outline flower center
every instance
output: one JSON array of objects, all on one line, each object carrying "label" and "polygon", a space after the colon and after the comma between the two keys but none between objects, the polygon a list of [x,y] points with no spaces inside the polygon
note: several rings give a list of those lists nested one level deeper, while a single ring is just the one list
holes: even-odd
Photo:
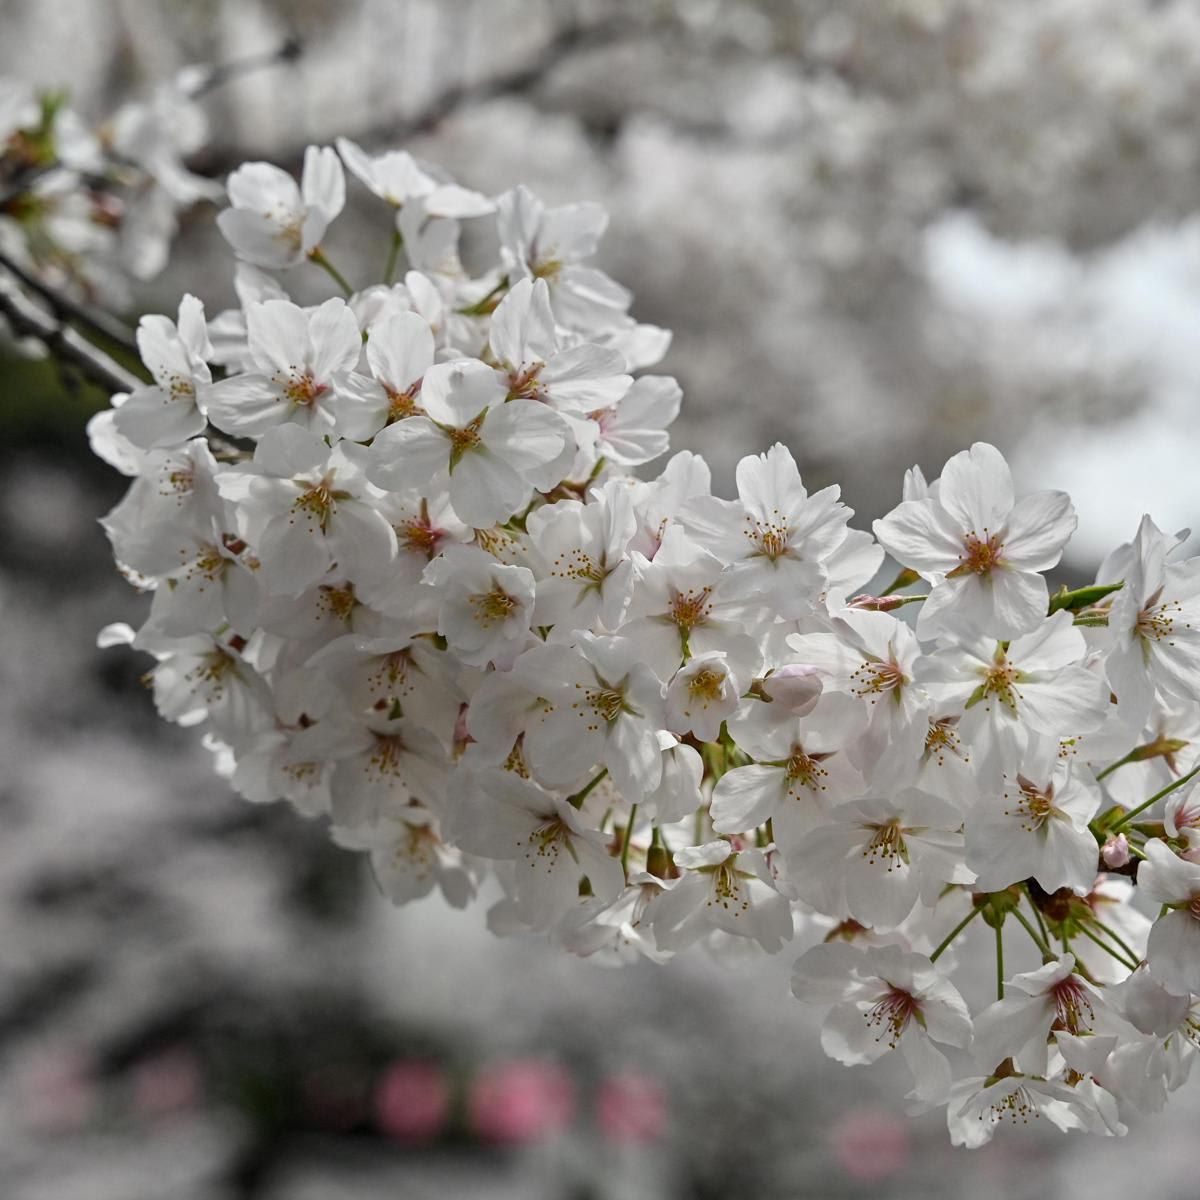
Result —
[{"label": "flower center", "polygon": [[722,699],[725,681],[727,677],[723,671],[707,667],[702,667],[688,681],[688,692],[693,701],[708,703],[715,703]]},{"label": "flower center", "polygon": [[318,399],[329,391],[328,385],[317,382],[311,371],[305,371],[302,375],[294,376],[284,389],[284,396],[294,404],[298,406],[313,407]]},{"label": "flower center", "polygon": [[920,1014],[920,1005],[909,992],[889,984],[889,991],[872,1007],[862,1014],[867,1023],[875,1032],[875,1040],[879,1042],[886,1041],[891,1048],[895,1049],[905,1029],[914,1016]]},{"label": "flower center", "polygon": [[389,735],[374,733],[375,744],[368,760],[368,770],[373,770],[377,775],[399,779],[401,775],[401,762],[405,747],[399,735],[391,734]]},{"label": "flower center", "polygon": [[908,854],[904,836],[905,831],[896,819],[883,824],[869,824],[864,827],[875,832],[863,850],[862,855],[872,867],[878,862],[884,865],[886,871],[890,872],[903,866],[908,862]]},{"label": "flower center", "polygon": [[1160,604],[1161,587],[1148,600],[1146,606],[1139,612],[1134,631],[1145,640],[1156,642],[1170,637],[1174,631],[1176,616],[1182,612],[1182,604],[1178,601],[1168,601]]},{"label": "flower center", "polygon": [[985,537],[981,539],[974,531],[965,537],[959,557],[959,565],[950,572],[948,577],[953,578],[971,573],[981,576],[987,575],[996,567],[1000,565],[1003,546],[998,535],[990,534],[984,529]]},{"label": "flower center", "polygon": [[[292,512],[304,514],[320,528],[322,533],[326,533],[331,519],[335,512],[337,500],[348,498],[349,493],[334,491],[332,485],[332,475],[326,475],[317,483],[310,486],[292,502]],[[307,481],[296,481],[301,484]]]},{"label": "flower center", "polygon": [[874,703],[877,696],[890,693],[899,701],[900,691],[906,680],[902,670],[894,661],[865,660],[850,675],[851,689],[857,696],[869,698],[869,703]]},{"label": "flower center", "polygon": [[925,741],[925,753],[933,758],[938,766],[944,766],[947,753],[955,755],[965,762],[969,760],[969,756],[963,753],[961,739],[956,730],[957,717],[948,717],[930,721]]},{"label": "flower center", "polygon": [[819,758],[806,754],[801,747],[795,746],[791,755],[786,761],[785,774],[789,795],[796,798],[798,787],[820,792],[827,789],[823,780],[828,777],[828,771],[820,765]]},{"label": "flower center", "polygon": [[349,621],[355,609],[360,604],[355,595],[353,584],[347,583],[341,586],[321,585],[318,590],[318,608],[336,619],[345,622]]},{"label": "flower center", "polygon": [[1057,1021],[1072,1034],[1091,1030],[1095,1017],[1094,1009],[1087,991],[1075,975],[1069,975],[1052,988]]},{"label": "flower center", "polygon": [[709,599],[712,588],[708,586],[698,589],[690,590],[685,593],[672,592],[670,616],[684,635],[688,635],[696,627],[705,623],[711,609]]},{"label": "flower center", "polygon": [[539,362],[523,370],[510,369],[508,377],[509,389],[506,399],[527,399],[538,400],[543,398],[545,394],[545,387],[537,380],[544,365]]},{"label": "flower center", "polygon": [[1018,791],[1015,808],[1005,809],[1005,815],[1014,817],[1020,820],[1023,829],[1030,832],[1040,830],[1056,811],[1053,801],[1054,793],[1053,783],[1049,785],[1043,790],[1032,781],[1018,773],[1017,777]]},{"label": "flower center", "polygon": [[[575,686],[583,688],[584,700],[573,702],[572,707],[583,715],[597,716],[604,724],[611,725],[625,712],[631,711],[627,706],[624,693],[621,688],[602,682],[601,687],[589,688],[579,685]],[[599,724],[592,724],[587,727],[593,732],[599,728]]]},{"label": "flower center", "polygon": [[480,433],[486,410],[463,427],[448,426],[443,428],[450,442],[451,448],[449,467],[451,473],[465,454],[479,448],[482,443]]},{"label": "flower center", "polygon": [[750,516],[745,517],[746,525],[743,531],[748,540],[756,547],[753,557],[764,557],[773,562],[787,553],[789,542],[789,528],[777,509],[773,514],[775,521],[764,522]]},{"label": "flower center", "polygon": [[504,591],[499,584],[494,584],[489,592],[473,594],[469,599],[474,611],[476,621],[485,628],[506,621],[518,609],[519,603],[517,599]]},{"label": "flower center", "polygon": [[415,398],[421,387],[421,381],[417,380],[407,390],[399,391],[385,385],[385,392],[388,398],[387,425],[414,415],[421,415],[424,411],[416,402]]}]

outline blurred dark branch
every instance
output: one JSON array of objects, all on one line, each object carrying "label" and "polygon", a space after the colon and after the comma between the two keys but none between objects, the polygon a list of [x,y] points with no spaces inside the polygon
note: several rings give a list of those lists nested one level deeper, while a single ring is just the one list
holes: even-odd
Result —
[{"label": "blurred dark branch", "polygon": [[18,280],[23,287],[41,297],[61,323],[74,322],[100,335],[134,355],[138,352],[133,333],[127,324],[115,316],[75,300],[28,272],[6,255],[0,253],[0,267]]},{"label": "blurred dark branch", "polygon": [[199,98],[237,77],[279,64],[288,64],[297,60],[303,52],[303,43],[297,35],[292,35],[273,50],[237,59],[208,68],[208,72],[190,91],[191,98]]},{"label": "blurred dark branch", "polygon": [[17,335],[33,337],[45,343],[56,359],[76,370],[85,378],[109,392],[130,392],[142,386],[142,381],[97,347],[57,315],[40,308],[15,286],[0,278],[0,311]]}]

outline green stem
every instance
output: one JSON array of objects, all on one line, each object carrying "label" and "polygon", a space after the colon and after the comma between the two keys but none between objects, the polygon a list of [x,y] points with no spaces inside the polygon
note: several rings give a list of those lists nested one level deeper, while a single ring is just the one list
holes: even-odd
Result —
[{"label": "green stem", "polygon": [[917,572],[909,568],[902,568],[894,580],[879,595],[886,596],[917,582],[921,578]]},{"label": "green stem", "polygon": [[327,257],[319,247],[315,247],[308,255],[310,261],[324,269],[338,285],[347,297],[353,295],[354,290],[346,279]]},{"label": "green stem", "polygon": [[1072,590],[1062,589],[1050,598],[1048,609],[1049,615],[1063,608],[1072,611],[1091,607],[1106,597],[1123,588],[1125,582],[1121,581],[1114,584],[1105,584],[1091,585]]},{"label": "green stem", "polygon": [[1033,926],[1018,908],[1012,908],[1011,912],[1025,929],[1034,942],[1046,957],[1051,958],[1055,957],[1049,949],[1045,941],[1038,935]]},{"label": "green stem", "polygon": [[1048,947],[1050,943],[1050,936],[1042,917],[1040,910],[1035,902],[1027,884],[1026,883],[1025,890],[1039,931],[1045,944]]},{"label": "green stem", "polygon": [[1132,959],[1136,962],[1139,957],[1135,950],[1113,929],[1093,916],[1092,923],[1106,935],[1110,938]]},{"label": "green stem", "polygon": [[602,768],[593,779],[588,782],[582,789],[567,798],[567,802],[577,809],[581,808],[588,795],[608,774],[607,768]]},{"label": "green stem", "polygon": [[1129,811],[1114,824],[1108,828],[1108,833],[1115,833],[1137,816],[1161,799],[1186,783],[1200,772],[1200,765],[1198,765],[1189,772],[1156,793],[1140,805]]},{"label": "green stem", "polygon": [[1079,928],[1081,933],[1116,960],[1131,970],[1136,969],[1137,963],[1131,961],[1104,942],[1082,924]]},{"label": "green stem", "polygon": [[397,229],[393,231],[383,274],[383,284],[390,286],[394,279],[399,253],[403,245],[403,234]]},{"label": "green stem", "polygon": [[998,922],[995,926],[997,984],[997,1000],[1003,1000],[1005,992],[1004,985],[1004,962],[1003,951],[1002,922]]},{"label": "green stem", "polygon": [[977,906],[973,905],[970,912],[956,925],[932,953],[930,957],[930,962],[935,962],[951,944],[968,924],[983,910],[983,906]]},{"label": "green stem", "polygon": [[1095,778],[1098,782],[1102,780],[1122,766],[1127,764],[1133,760],[1132,753],[1114,762],[1096,774]]},{"label": "green stem", "polygon": [[627,866],[633,831],[638,808],[636,802],[631,807],[624,835],[620,856],[621,868],[627,872]]}]

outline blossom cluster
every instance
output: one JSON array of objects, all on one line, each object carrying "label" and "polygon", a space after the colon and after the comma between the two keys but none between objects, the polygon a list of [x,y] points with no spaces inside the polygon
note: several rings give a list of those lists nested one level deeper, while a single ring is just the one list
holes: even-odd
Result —
[{"label": "blossom cluster", "polygon": [[[1069,497],[1053,490],[1018,496],[1003,455],[983,442],[953,456],[935,481],[909,470],[900,503],[868,532],[853,528],[836,486],[809,492],[786,445],[740,460],[734,499],[715,497],[704,460],[679,452],[650,480],[630,470],[665,455],[681,389],[655,372],[670,336],[629,316],[630,293],[590,263],[607,220],[596,204],[549,207],[524,187],[487,197],[400,151],[373,156],[346,140],[307,151],[300,181],[268,163],[247,163],[232,174],[219,227],[236,254],[239,307],[208,318],[199,299],[185,295],[176,318],[145,316],[137,337],[150,381],[92,421],[93,446],[133,482],[104,523],[122,571],[154,599],[141,629],[112,625],[101,637],[154,655],[147,679],[162,717],[201,729],[222,774],[250,802],[287,801],[369,859],[380,888],[398,904],[438,891],[457,907],[490,888],[489,926],[501,937],[534,930],[579,956],[662,961],[698,943],[722,958],[798,945],[794,995],[825,1011],[822,1046],[853,1066],[898,1051],[911,1071],[913,1110],[945,1105],[953,1141],[979,1146],[1003,1120],[1121,1134],[1129,1114],[1157,1110],[1188,1075],[1200,1038],[1200,791],[1189,789],[1200,731],[1200,563],[1149,519],[1102,564],[1094,586],[1051,593],[1047,582],[1077,524]],[[344,206],[347,169],[392,218],[381,282],[355,290],[323,249],[327,231]],[[343,292],[311,307],[292,302],[278,273],[305,264],[323,268]],[[499,250],[488,270],[468,274],[457,249],[464,226]],[[996,998],[977,994],[977,955],[994,941]],[[863,592],[888,557],[901,568],[890,587]]]},{"label": "blossom cluster", "polygon": [[130,279],[148,279],[164,267],[181,212],[201,201],[217,202],[224,194],[220,184],[190,170],[184,160],[203,146],[208,136],[207,119],[196,98],[213,73],[206,68],[192,68],[160,86],[146,99],[127,102],[94,130],[70,106],[64,92],[39,92],[25,83],[0,77],[0,252],[12,264],[50,286],[83,299],[101,299],[110,307],[126,306]]}]

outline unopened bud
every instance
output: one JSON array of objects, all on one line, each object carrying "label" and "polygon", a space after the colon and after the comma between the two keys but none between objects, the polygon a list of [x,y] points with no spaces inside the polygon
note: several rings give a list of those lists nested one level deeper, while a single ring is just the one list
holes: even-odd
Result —
[{"label": "unopened bud", "polygon": [[1119,833],[1109,837],[1102,847],[1101,852],[1101,857],[1106,866],[1113,869],[1117,869],[1126,866],[1130,861],[1131,853],[1128,841],[1124,833]]},{"label": "unopened bud", "polygon": [[797,716],[807,715],[815,705],[823,690],[823,682],[816,667],[806,664],[792,664],[780,667],[758,683],[758,690],[763,699],[779,704],[782,708]]}]

